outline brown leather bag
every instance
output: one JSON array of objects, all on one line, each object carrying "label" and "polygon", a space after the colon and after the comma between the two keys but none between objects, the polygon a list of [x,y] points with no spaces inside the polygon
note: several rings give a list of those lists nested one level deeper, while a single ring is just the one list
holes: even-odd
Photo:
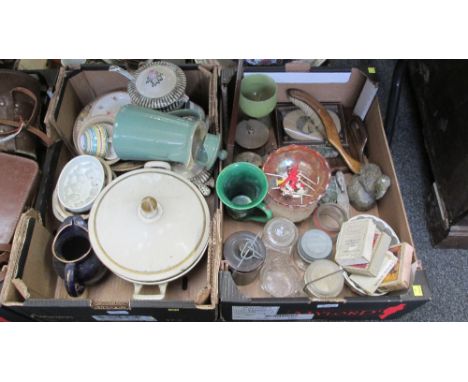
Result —
[{"label": "brown leather bag", "polygon": [[48,147],[53,141],[41,130],[36,126],[39,126],[41,106],[40,97],[40,86],[39,81],[29,75],[22,72],[9,70],[0,70],[0,151],[13,153],[36,158],[37,137]]}]

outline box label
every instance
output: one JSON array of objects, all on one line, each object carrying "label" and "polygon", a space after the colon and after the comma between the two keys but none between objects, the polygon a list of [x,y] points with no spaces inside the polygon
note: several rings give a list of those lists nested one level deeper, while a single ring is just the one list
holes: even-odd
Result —
[{"label": "box label", "polygon": [[416,284],[412,286],[413,290],[413,293],[415,297],[422,297],[423,295],[423,291],[421,285],[416,285]]},{"label": "box label", "polygon": [[109,310],[105,312],[110,315],[128,315],[129,313],[128,311],[118,310],[115,311]]},{"label": "box label", "polygon": [[251,75],[258,74],[266,75],[273,79],[277,84],[294,84],[292,83],[301,84],[320,84],[347,83],[351,76],[351,72],[264,72],[260,73],[254,72],[248,72],[243,74],[246,77]]},{"label": "box label", "polygon": [[293,321],[308,320],[312,320],[314,316],[314,314],[310,313],[311,314],[307,313],[301,314],[303,313],[300,313],[296,314],[278,314],[274,316],[270,316],[264,319],[271,321]]},{"label": "box label", "polygon": [[110,315],[96,315],[92,316],[94,320],[99,321],[114,321],[118,322],[123,321],[136,321],[155,322],[158,320],[157,319],[151,316],[141,315],[130,315],[126,314],[118,315],[112,314]]},{"label": "box label", "polygon": [[318,309],[329,308],[338,308],[339,306],[339,304],[338,303],[334,303],[332,304],[318,304],[317,307]]},{"label": "box label", "polygon": [[291,320],[309,320],[313,319],[314,315],[312,314],[304,314],[300,313],[294,314],[278,314],[280,306],[232,306],[232,316],[233,320],[253,320],[251,321],[260,320],[276,321]]}]

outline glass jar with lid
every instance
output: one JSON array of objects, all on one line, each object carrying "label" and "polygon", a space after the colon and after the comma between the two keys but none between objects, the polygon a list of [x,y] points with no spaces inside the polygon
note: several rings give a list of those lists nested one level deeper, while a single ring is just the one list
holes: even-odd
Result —
[{"label": "glass jar with lid", "polygon": [[234,280],[238,285],[246,285],[252,283],[256,278],[266,259],[266,249],[264,244],[257,234],[247,231],[238,231],[228,237],[224,244],[223,253],[224,257],[228,264]]},{"label": "glass jar with lid", "polygon": [[321,230],[316,229],[312,229],[305,232],[299,239],[296,246],[296,249],[293,254],[293,261],[298,268],[305,271],[312,262],[316,260],[329,258],[332,253],[333,243],[331,238],[328,234]]},{"label": "glass jar with lid", "polygon": [[263,233],[263,241],[266,247],[282,254],[290,254],[298,238],[299,234],[297,227],[293,222],[285,218],[278,217],[271,220],[265,225]]},{"label": "glass jar with lid", "polygon": [[308,267],[304,275],[304,290],[310,297],[323,298],[333,298],[338,296],[342,292],[344,285],[343,269],[338,265],[332,261],[323,259],[315,261]]}]

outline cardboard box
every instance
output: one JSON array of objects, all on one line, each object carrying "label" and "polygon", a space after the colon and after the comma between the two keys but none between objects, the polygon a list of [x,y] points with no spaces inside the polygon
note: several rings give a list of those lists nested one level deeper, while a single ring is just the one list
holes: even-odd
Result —
[{"label": "cardboard box", "polygon": [[[431,295],[422,266],[415,253],[413,261],[413,281],[408,291],[401,293],[393,293],[380,297],[364,297],[356,295],[347,288],[337,298],[329,300],[311,299],[305,297],[273,298],[261,289],[259,277],[251,284],[244,286],[237,286],[223,261],[220,276],[220,312],[222,320],[251,320],[255,321],[280,320],[359,320],[395,318],[429,301]],[[392,159],[385,135],[378,101],[375,97],[376,88],[364,74],[356,69],[345,72],[316,71],[311,73],[287,72],[276,70],[266,73],[274,78],[278,85],[278,102],[287,102],[286,89],[293,87],[305,90],[322,102],[340,102],[348,115],[352,112],[365,116],[364,120],[369,134],[368,147],[369,161],[378,164],[384,173],[391,178],[392,185],[387,193],[372,210],[366,212],[380,217],[393,227],[401,240],[414,246],[401,194]],[[224,213],[223,222],[223,237],[227,238],[231,233],[241,230],[257,232],[263,229],[263,225],[256,223],[234,221]],[[235,96],[232,111],[234,118],[230,124],[231,130],[237,123],[238,117],[237,106],[238,102]],[[236,134],[229,130],[230,139],[227,144],[231,159],[236,149],[232,139]],[[301,233],[312,227],[311,218],[297,225]],[[270,152],[274,147],[275,142],[271,143]],[[252,67],[250,71],[259,71]],[[353,210],[352,215],[359,213]]]},{"label": "cardboard box", "polygon": [[19,315],[8,309],[4,308],[0,308],[0,323],[3,322],[30,322],[31,320],[30,318]]},{"label": "cardboard box", "polygon": [[[184,277],[170,283],[164,300],[132,300],[133,285],[111,273],[99,284],[88,287],[83,295],[72,299],[66,292],[62,281],[52,269],[51,240],[59,222],[54,219],[50,208],[52,191],[63,166],[74,154],[72,131],[75,119],[83,107],[97,97],[114,90],[126,89],[128,79],[117,73],[109,71],[107,66],[102,66],[69,71],[61,70],[54,95],[46,117],[46,126],[50,135],[61,139],[64,144],[52,146],[45,161],[51,166],[41,185],[41,198],[36,205],[37,209],[31,210],[23,215],[16,231],[9,267],[1,297],[2,304],[10,310],[36,320],[57,321],[212,321],[217,318],[218,287],[219,245],[212,239],[203,258],[197,266]],[[187,95],[195,102],[202,106],[209,116],[210,132],[221,133],[218,120],[217,91],[218,72],[216,67],[193,66],[183,67],[187,77]],[[214,194],[208,199],[212,220],[212,237],[217,236],[216,229],[220,214],[218,198]]]},{"label": "cardboard box", "polygon": [[[46,113],[50,101],[48,96],[45,95],[49,93],[49,90],[54,88],[58,74],[58,70],[52,69],[33,69],[25,70],[27,69],[21,71],[37,79],[40,82],[41,96],[40,100],[41,104],[41,114],[40,118],[41,122]],[[34,192],[31,195],[31,199],[26,203],[26,208],[32,207],[39,198],[40,190],[39,184],[44,176],[48,176],[44,172],[44,164],[47,148],[38,141],[37,142],[37,162],[40,168],[38,175],[38,181],[34,188]],[[30,321],[30,318],[17,314],[5,307],[0,306],[0,321]],[[8,267],[2,263],[0,266],[2,274]],[[0,292],[3,287],[3,282],[0,282]]]}]

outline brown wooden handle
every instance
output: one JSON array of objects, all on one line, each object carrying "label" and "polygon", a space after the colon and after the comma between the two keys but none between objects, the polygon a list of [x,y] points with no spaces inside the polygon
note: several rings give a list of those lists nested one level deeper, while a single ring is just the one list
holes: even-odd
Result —
[{"label": "brown wooden handle", "polygon": [[306,104],[318,114],[324,125],[329,143],[337,150],[353,173],[360,173],[361,169],[361,163],[353,158],[344,148],[342,145],[334,122],[330,115],[324,106],[311,95],[299,89],[288,89],[288,95]]}]

